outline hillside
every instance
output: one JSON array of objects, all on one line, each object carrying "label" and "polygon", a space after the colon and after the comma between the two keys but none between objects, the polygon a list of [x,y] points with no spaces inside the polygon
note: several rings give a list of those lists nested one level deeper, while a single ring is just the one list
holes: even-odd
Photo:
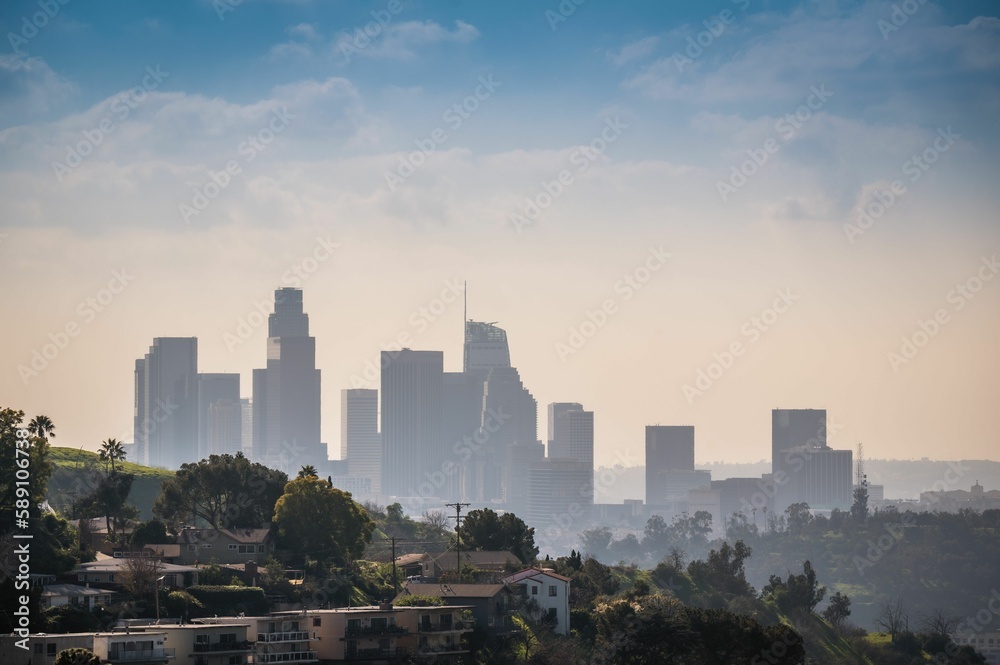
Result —
[{"label": "hillside", "polygon": [[[53,466],[53,473],[48,485],[46,498],[53,507],[65,514],[69,514],[74,501],[78,500],[93,490],[95,475],[104,468],[96,453],[80,449],[60,447],[51,447],[50,456]],[[135,474],[135,479],[128,501],[139,508],[141,519],[151,519],[153,502],[159,493],[162,482],[174,475],[174,471],[144,466],[124,461],[119,467],[125,472]]]}]

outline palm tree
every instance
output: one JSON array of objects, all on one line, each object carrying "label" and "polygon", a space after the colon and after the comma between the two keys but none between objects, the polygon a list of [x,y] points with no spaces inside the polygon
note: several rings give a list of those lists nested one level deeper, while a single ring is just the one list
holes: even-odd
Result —
[{"label": "palm tree", "polygon": [[311,465],[303,465],[298,473],[297,478],[306,478],[311,477],[318,478],[318,473],[315,466]]},{"label": "palm tree", "polygon": [[126,454],[122,443],[114,438],[110,438],[101,443],[101,449],[99,453],[99,459],[110,464],[112,474],[116,473],[115,462],[125,460]]},{"label": "palm tree", "polygon": [[30,421],[27,429],[31,435],[46,439],[55,437],[54,431],[55,427],[50,418],[44,415],[37,415]]}]

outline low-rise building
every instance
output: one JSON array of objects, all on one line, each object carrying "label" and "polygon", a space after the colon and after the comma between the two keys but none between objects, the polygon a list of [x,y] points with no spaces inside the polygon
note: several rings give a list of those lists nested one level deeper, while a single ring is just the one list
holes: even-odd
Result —
[{"label": "low-rise building", "polygon": [[52,634],[34,634],[26,638],[27,651],[17,646],[21,639],[10,635],[0,636],[0,661],[5,665],[51,665],[60,651],[73,648],[83,648],[91,651],[105,663],[116,665],[177,665],[174,650],[165,646],[166,634],[153,629],[147,632],[84,633]]},{"label": "low-rise building", "polygon": [[58,607],[66,605],[72,605],[89,611],[98,605],[109,605],[114,592],[109,590],[65,583],[67,584],[48,584],[42,590],[40,600],[41,607],[45,608]]},{"label": "low-rise building", "polygon": [[963,633],[958,633],[952,636],[953,641],[960,646],[970,646],[983,655],[986,659],[987,665],[1000,665],[1000,631],[988,631],[978,632],[970,631]]},{"label": "low-rise building", "polygon": [[492,634],[499,635],[510,634],[516,630],[511,618],[511,601],[512,589],[503,584],[448,584],[405,582],[401,592],[393,602],[403,604],[408,602],[406,597],[412,595],[438,597],[442,599],[446,605],[454,607],[467,607],[471,608],[476,624],[484,628]]},{"label": "low-rise building", "polygon": [[524,600],[528,603],[527,607],[536,619],[543,619],[551,623],[554,633],[565,635],[569,634],[570,618],[569,600],[571,579],[558,574],[551,570],[532,567],[504,578],[504,583],[520,590]]},{"label": "low-rise building", "polygon": [[176,560],[180,564],[189,565],[197,563],[245,563],[249,561],[263,561],[274,553],[275,541],[270,529],[212,529],[184,528],[178,535],[177,540],[180,550]]},{"label": "low-rise building", "polygon": [[254,644],[250,639],[247,623],[195,624],[162,624],[133,628],[131,634],[136,640],[145,633],[151,635],[160,633],[164,634],[164,645],[173,650],[176,659],[170,665],[246,665],[254,649]]},{"label": "low-rise building", "polygon": [[127,558],[104,558],[97,561],[79,564],[72,572],[80,583],[116,587],[121,586],[125,578],[136,571],[138,567],[145,565],[155,568],[156,577],[164,577],[160,585],[166,587],[184,588],[198,584],[198,568],[171,564],[145,557],[135,559]]}]

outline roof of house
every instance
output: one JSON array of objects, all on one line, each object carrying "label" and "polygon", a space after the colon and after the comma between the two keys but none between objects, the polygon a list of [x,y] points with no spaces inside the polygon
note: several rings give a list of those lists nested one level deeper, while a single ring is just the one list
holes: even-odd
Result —
[{"label": "roof of house", "polygon": [[406,582],[403,586],[403,590],[396,599],[409,595],[416,595],[435,596],[445,598],[492,598],[507,588],[502,584],[439,584]]},{"label": "roof of house", "polygon": [[[111,558],[92,562],[79,564],[73,573],[96,573],[103,572],[116,573],[126,569],[128,564],[133,559],[123,558]],[[158,572],[167,574],[189,572],[197,572],[199,568],[191,566],[185,566],[167,563],[152,559],[142,559],[149,561],[155,561]]]},{"label": "roof of house", "polygon": [[96,588],[87,587],[74,584],[62,583],[64,584],[52,584],[44,586],[41,596],[86,596],[109,595],[116,593],[114,591]]},{"label": "roof of house", "polygon": [[143,547],[143,550],[149,550],[156,556],[169,558],[180,557],[180,545],[175,543],[176,544],[148,544]]},{"label": "roof of house", "polygon": [[571,578],[558,574],[551,570],[531,567],[504,578],[503,581],[509,584],[515,584],[526,579],[536,579],[543,576],[546,576],[563,581],[572,582]]},{"label": "roof of house", "polygon": [[218,529],[210,528],[206,529],[190,528],[185,528],[178,534],[177,539],[178,544],[198,543],[210,540],[201,536],[204,531],[209,533],[216,532],[220,535],[224,535],[233,540],[240,543],[255,544],[263,543],[271,534],[270,529],[251,529],[247,528],[231,529]]},{"label": "roof of house", "polygon": [[[492,566],[501,567],[507,564],[520,564],[520,560],[509,551],[462,551],[461,556],[463,563],[477,567]],[[434,558],[434,563],[444,570],[454,570],[456,562],[455,552],[443,552]]]},{"label": "roof of house", "polygon": [[397,565],[411,565],[417,563],[421,563],[432,556],[425,552],[423,553],[411,553],[402,555],[396,558]]}]

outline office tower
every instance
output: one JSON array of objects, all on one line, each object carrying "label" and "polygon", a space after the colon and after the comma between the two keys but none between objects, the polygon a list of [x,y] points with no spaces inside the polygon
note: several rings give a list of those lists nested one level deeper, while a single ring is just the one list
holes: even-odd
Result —
[{"label": "office tower", "polygon": [[528,500],[529,492],[528,479],[530,470],[540,465],[545,459],[545,447],[541,441],[527,443],[513,443],[508,446],[504,478],[504,483],[506,499],[506,509],[521,517],[526,516],[528,512]]},{"label": "office tower", "polygon": [[315,363],[315,338],[309,336],[309,316],[303,312],[303,291],[293,288],[282,288],[275,291],[275,312],[269,315],[266,368],[253,370],[253,460],[291,473],[308,464],[319,466],[325,465],[328,456],[320,437],[320,372]]},{"label": "office tower", "polygon": [[[537,439],[537,402],[522,382],[518,370],[511,366],[507,333],[492,323],[465,321],[464,373],[477,377],[483,386],[482,395],[481,422],[483,427],[481,444],[477,446],[475,456],[463,465],[462,488],[465,498],[472,501],[505,501],[504,482],[509,445],[517,443],[535,443]],[[486,428],[488,422],[495,426]]]},{"label": "office tower", "polygon": [[241,408],[241,449],[244,455],[249,459],[253,457],[253,415],[252,400],[248,398],[243,398],[240,400]]},{"label": "office tower", "polygon": [[772,414],[772,473],[777,470],[783,452],[797,448],[806,447],[814,449],[822,449],[827,447],[826,434],[826,427],[827,415],[826,410],[812,409],[773,409]]},{"label": "office tower", "polygon": [[[694,426],[658,426],[645,427],[645,445],[646,501],[647,505],[663,505],[668,493],[690,484],[683,481],[683,474],[673,474],[674,478],[668,478],[667,472],[694,471]],[[691,475],[691,483],[700,483],[703,477]]]},{"label": "office tower", "polygon": [[235,455],[242,451],[242,408],[238,400],[224,399],[214,400],[209,406],[206,416],[206,440],[207,446],[206,455]]},{"label": "office tower", "polygon": [[445,461],[445,443],[442,436],[443,352],[404,349],[399,352],[382,352],[381,392],[382,470],[381,489],[384,494],[408,497],[419,496],[423,485],[436,496],[439,488],[428,476],[441,471]]},{"label": "office tower", "polygon": [[594,415],[592,411],[585,411],[580,404],[553,403],[549,405],[549,427],[550,437],[548,458],[570,458],[582,462],[593,470],[594,462]]},{"label": "office tower", "polygon": [[134,436],[137,457],[142,464],[177,470],[182,463],[198,461],[198,422],[197,337],[183,338],[156,338],[145,357],[135,361],[135,385]]},{"label": "office tower", "polygon": [[369,492],[379,493],[381,489],[382,460],[381,439],[378,430],[378,391],[373,389],[343,389],[341,393],[341,458],[347,462],[346,476],[369,479]]},{"label": "office tower", "polygon": [[454,461],[455,467],[448,467],[440,496],[450,500],[467,500],[471,495],[469,488],[472,482],[483,467],[484,454],[478,448],[477,439],[482,440],[481,430],[483,413],[484,379],[479,373],[445,372],[443,376],[443,417],[442,424],[446,458]]},{"label": "office tower", "polygon": [[852,502],[852,450],[832,450],[827,444],[827,415],[825,410],[809,409],[774,409],[772,413],[772,476],[775,488],[775,510],[780,515],[793,503],[806,503],[813,509],[849,509]]},{"label": "office tower", "polygon": [[[568,531],[576,531],[584,528],[590,518],[593,505],[593,471],[574,459],[550,459],[540,461],[527,469],[528,505],[525,520],[529,525],[539,529],[554,525]],[[512,469],[513,473],[524,472],[519,469]]]},{"label": "office tower", "polygon": [[742,513],[749,523],[756,523],[760,529],[764,526],[767,513],[773,514],[774,507],[773,498],[773,488],[760,477],[735,477],[719,480],[711,480],[711,489],[720,491],[720,510],[723,522],[727,522],[737,513]]},{"label": "office tower", "polygon": [[[200,373],[198,377],[198,408],[199,430],[199,444],[198,451],[199,459],[204,459],[210,454],[209,429],[209,412],[211,405],[221,401],[238,405],[240,401],[240,375],[233,373]],[[216,441],[216,449],[225,449],[232,454],[242,449],[240,445],[232,446],[231,441]],[[242,421],[238,432],[242,433]]]}]

